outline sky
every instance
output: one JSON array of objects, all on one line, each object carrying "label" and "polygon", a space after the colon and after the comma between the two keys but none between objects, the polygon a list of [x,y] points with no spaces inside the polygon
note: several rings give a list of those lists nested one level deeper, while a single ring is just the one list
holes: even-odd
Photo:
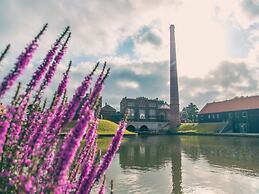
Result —
[{"label": "sky", "polygon": [[[0,53],[9,42],[12,48],[0,68],[0,81],[11,68],[17,56],[47,21],[49,25],[48,30],[41,39],[39,48],[28,68],[20,79],[25,85],[33,72],[57,37],[67,25],[71,26],[72,36],[66,56],[59,67],[56,77],[48,89],[46,96],[51,95],[59,82],[69,60],[73,61],[69,91],[69,96],[71,96],[84,77],[93,67],[97,61],[106,62],[111,69],[111,75],[106,82],[102,100],[118,109],[120,101],[123,97],[134,97],[144,96],[150,98],[157,98],[169,101],[169,24],[175,24],[175,30],[177,53],[177,64],[179,80],[180,104],[182,108],[191,102],[201,108],[208,102],[230,99],[237,96],[259,95],[259,0],[198,0],[194,1],[186,0],[96,0],[92,1],[80,0],[62,0],[58,1],[50,0],[0,0]],[[4,96],[8,99],[13,95],[13,89]]]}]

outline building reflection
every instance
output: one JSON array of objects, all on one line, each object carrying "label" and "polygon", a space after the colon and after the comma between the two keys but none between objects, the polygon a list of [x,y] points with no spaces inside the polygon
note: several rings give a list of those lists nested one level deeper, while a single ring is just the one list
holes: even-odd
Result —
[{"label": "building reflection", "polygon": [[[259,143],[258,138],[245,138],[223,137],[210,137],[188,136],[183,136],[179,137],[175,136],[153,136],[143,137],[139,136],[137,137],[125,138],[119,151],[119,164],[121,168],[125,170],[130,169],[137,169],[138,172],[142,171],[146,172],[150,171],[166,169],[169,174],[171,174],[171,180],[167,181],[172,182],[171,189],[171,194],[179,194],[183,193],[183,161],[188,160],[196,161],[200,160],[204,160],[214,168],[223,168],[228,170],[241,172],[241,174],[253,175],[258,176],[259,170],[258,162],[259,164]],[[161,180],[157,176],[157,182],[162,181],[165,176]]]},{"label": "building reflection", "polygon": [[171,137],[173,136],[167,137],[165,136],[161,138],[153,137],[142,137],[130,138],[130,140],[122,144],[119,153],[120,162],[121,168],[126,169],[130,168],[131,169],[136,169],[146,171],[163,168],[167,163],[171,162],[172,166],[172,171],[171,169],[172,177],[172,194],[177,194],[182,193],[182,173],[181,158],[181,154],[180,137]]},{"label": "building reflection", "polygon": [[229,137],[213,137],[191,136],[182,136],[181,139],[181,144],[183,152],[186,156],[195,161],[201,158],[201,157],[207,160],[210,165],[216,166],[222,168],[227,168],[231,170],[236,170],[253,174],[255,173],[258,174],[259,172],[259,168],[258,164],[259,160],[259,149],[258,151],[259,143],[258,138],[251,138]]}]

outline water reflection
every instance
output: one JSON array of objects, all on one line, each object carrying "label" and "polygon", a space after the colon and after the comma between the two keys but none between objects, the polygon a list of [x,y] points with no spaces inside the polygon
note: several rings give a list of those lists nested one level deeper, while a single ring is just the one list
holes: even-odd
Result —
[{"label": "water reflection", "polygon": [[259,172],[259,140],[258,138],[251,138],[229,137],[214,137],[184,136],[180,138],[183,152],[190,158],[195,161],[202,157],[207,160],[209,164],[214,165],[221,167],[231,168],[233,170],[239,170],[257,175]]},{"label": "water reflection", "polygon": [[[259,192],[259,139],[253,138],[215,137],[181,136],[150,136],[146,137],[140,137],[126,138],[122,144],[120,149],[108,173],[109,179],[114,179],[118,182],[115,188],[115,193],[170,193],[174,194],[189,193],[242,193],[244,190],[250,193]],[[246,183],[241,185],[242,181]]]},{"label": "water reflection", "polygon": [[132,138],[122,145],[119,152],[119,156],[121,167],[124,169],[130,168],[133,169],[137,169],[142,171],[146,171],[150,170],[163,168],[168,161],[171,161],[172,186],[172,193],[182,193],[182,189],[181,185],[182,181],[181,164],[181,156],[180,137],[162,137],[162,139],[155,137],[135,137],[137,138]]}]

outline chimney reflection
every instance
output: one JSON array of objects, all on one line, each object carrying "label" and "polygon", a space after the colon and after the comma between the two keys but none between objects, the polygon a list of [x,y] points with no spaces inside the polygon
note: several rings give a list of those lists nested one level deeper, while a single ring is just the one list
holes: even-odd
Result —
[{"label": "chimney reflection", "polygon": [[172,189],[172,194],[181,194],[182,192],[182,185],[181,187],[182,181],[182,170],[181,157],[181,153],[180,138],[178,137],[174,139],[174,146],[172,149],[171,161],[172,163],[172,184],[173,182]]}]

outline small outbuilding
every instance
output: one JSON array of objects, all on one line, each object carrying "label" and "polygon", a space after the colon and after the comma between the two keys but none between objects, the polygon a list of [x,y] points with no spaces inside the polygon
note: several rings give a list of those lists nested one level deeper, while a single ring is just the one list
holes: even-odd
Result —
[{"label": "small outbuilding", "polygon": [[105,106],[101,108],[100,114],[102,119],[108,120],[112,121],[116,123],[120,123],[119,122],[122,118],[122,114],[119,112],[114,108],[110,105],[106,103],[105,102]]}]

